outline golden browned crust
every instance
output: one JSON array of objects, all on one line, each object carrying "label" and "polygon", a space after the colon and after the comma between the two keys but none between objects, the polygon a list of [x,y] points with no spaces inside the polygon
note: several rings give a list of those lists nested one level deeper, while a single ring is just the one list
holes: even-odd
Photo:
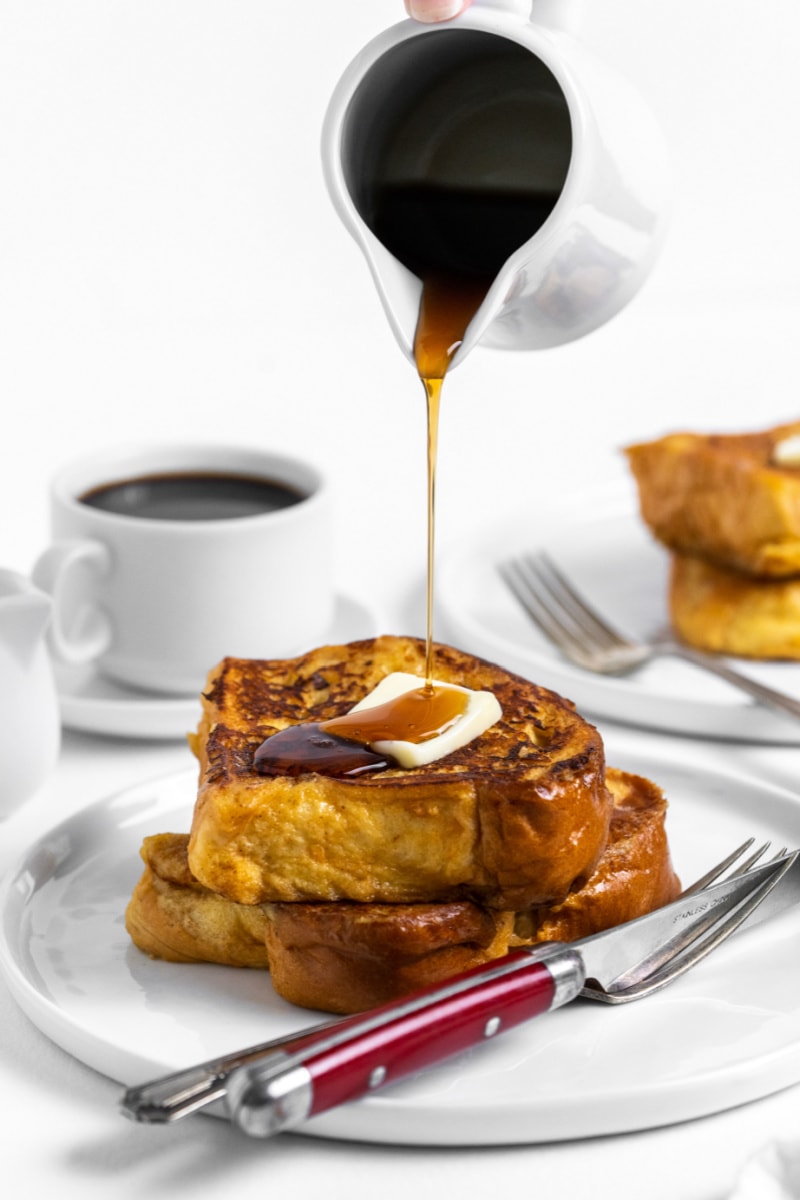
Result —
[{"label": "golden browned crust", "polygon": [[638,487],[641,515],[656,537],[666,546],[681,553],[704,557],[742,572],[775,579],[800,573],[800,468],[776,465],[772,456],[777,443],[800,434],[800,422],[792,422],[761,432],[731,435],[706,435],[676,432],[656,440],[627,447],[626,454]]},{"label": "golden browned crust", "polygon": [[704,651],[758,659],[800,660],[800,578],[766,580],[754,578],[694,557],[672,554],[669,593],[669,611],[673,627],[683,641]]},{"label": "golden browned crust", "polygon": [[133,892],[125,913],[126,928],[133,942],[151,957],[177,962],[210,962],[243,967],[266,968],[268,961],[265,938],[268,921],[262,908],[238,905],[203,888],[192,875],[187,860],[188,834],[164,833],[146,838],[141,849],[144,871]]},{"label": "golden browned crust", "polygon": [[614,802],[608,844],[594,872],[582,887],[571,892],[562,903],[521,913],[488,909],[466,900],[437,904],[394,905],[349,903],[285,903],[247,908],[209,892],[192,877],[187,858],[188,835],[167,834],[146,838],[141,852],[146,868],[128,907],[127,925],[134,942],[149,955],[177,962],[205,961],[237,966],[270,967],[275,990],[285,999],[302,1006],[342,1014],[373,1007],[498,957],[518,946],[544,940],[572,941],[644,914],[676,897],[680,886],[673,870],[664,824],[667,803],[658,786],[641,777],[609,769],[607,779]]},{"label": "golden browned crust", "polygon": [[253,770],[253,753],[264,738],[293,723],[322,720],[346,712],[387,674],[400,670],[424,676],[425,645],[418,639],[387,636],[339,646],[326,646],[290,661],[225,660],[212,672],[205,690],[202,721],[192,744],[202,766],[188,854],[192,871],[205,886],[241,903],[352,900],[365,903],[408,903],[468,899],[505,910],[560,900],[592,871],[606,842],[611,802],[604,783],[604,754],[600,734],[562,698],[496,666],[447,646],[436,647],[435,674],[440,679],[495,692],[503,711],[502,719],[475,741],[428,767],[389,770],[351,780],[309,773],[295,777],[265,777]]},{"label": "golden browned crust", "polygon": [[667,801],[659,787],[648,779],[609,768],[606,779],[614,801],[608,844],[593,874],[583,887],[573,890],[562,904],[532,910],[517,917],[515,934],[524,941],[573,941],[633,919],[672,901],[680,893],[680,883],[674,871],[665,826]]},{"label": "golden browned crust", "polygon": [[615,804],[606,851],[588,881],[559,904],[521,913],[490,911],[469,902],[440,905],[278,904],[266,906],[271,919],[267,939],[273,986],[282,997],[300,1006],[345,1014],[370,1008],[501,956],[517,946],[547,940],[573,941],[644,914],[678,897],[680,886],[672,865],[664,824],[667,803],[659,787],[644,778],[609,769],[608,780]]},{"label": "golden browned crust", "polygon": [[372,1008],[507,954],[514,927],[514,913],[485,909],[467,900],[441,904],[393,905],[363,904],[346,901],[315,904],[281,904],[266,906],[272,918],[266,936],[275,991],[292,1004],[345,1015]]}]

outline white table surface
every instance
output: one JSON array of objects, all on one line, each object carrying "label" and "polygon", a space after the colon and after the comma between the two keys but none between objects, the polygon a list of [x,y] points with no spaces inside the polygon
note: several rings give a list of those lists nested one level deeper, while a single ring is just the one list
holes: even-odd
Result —
[{"label": "white table surface", "polygon": [[[250,0],[161,0],[158,5],[106,0],[0,0],[0,405],[0,564],[27,572],[46,541],[46,481],[66,457],[110,443],[152,438],[244,442],[304,453],[328,469],[336,490],[338,589],[366,604],[386,632],[421,632],[424,559],[424,404],[421,388],[391,338],[364,266],[324,196],[316,146],[326,98],[343,65],[369,36],[402,15],[400,0],[267,5]],[[439,553],[514,508],[545,524],[565,506],[626,478],[619,447],[673,428],[752,429],[797,416],[798,237],[797,72],[800,16],[792,0],[771,0],[766,15],[740,0],[720,5],[607,0],[587,14],[585,37],[644,90],[665,128],[675,162],[675,217],[664,258],[641,297],[609,326],[574,346],[534,356],[475,351],[446,385],[439,493]],[[4,1177],[60,1198],[257,1196],[420,1197],[589,1190],[599,1200],[630,1190],[649,1197],[713,1200],[729,1195],[744,1160],[774,1137],[800,1138],[800,1087],[720,1115],[666,1129],[572,1143],[513,1148],[414,1149],[283,1136],[268,1144],[252,1143],[222,1123],[198,1117],[168,1130],[133,1126],[117,1114],[118,1086],[73,1060],[41,1035],[0,985],[0,1137]],[[91,801],[190,762],[182,744],[67,733],[55,775],[0,831],[0,870],[7,871],[42,830]],[[800,748],[725,744],[615,727],[599,721],[614,761],[649,748],[714,768],[722,765],[794,790],[800,777]]]}]

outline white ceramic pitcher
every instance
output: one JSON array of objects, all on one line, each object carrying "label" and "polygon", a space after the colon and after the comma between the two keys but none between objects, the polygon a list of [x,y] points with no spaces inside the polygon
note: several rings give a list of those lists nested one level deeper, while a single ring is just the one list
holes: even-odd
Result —
[{"label": "white ceramic pitcher", "polygon": [[55,767],[60,747],[60,715],[54,676],[46,647],[45,635],[51,614],[51,600],[23,576],[7,569],[0,569],[0,818],[7,816],[35,793]]},{"label": "white ceramic pitcher", "polygon": [[[636,294],[649,273],[664,240],[669,194],[669,173],[664,142],[652,116],[635,89],[595,60],[576,35],[580,16],[578,0],[476,0],[458,19],[430,26],[407,20],[378,35],[349,65],[331,98],[323,130],[323,161],[327,186],[339,213],[366,256],[392,329],[405,353],[411,358],[421,290],[421,280],[389,251],[371,228],[370,189],[377,167],[406,183],[433,179],[437,184],[522,189],[544,185],[552,191],[553,207],[540,227],[503,262],[453,361],[457,364],[477,343],[503,349],[544,349],[576,340],[609,320]],[[388,167],[380,142],[401,118],[406,123]],[[520,60],[534,82],[519,89],[516,80]]]}]

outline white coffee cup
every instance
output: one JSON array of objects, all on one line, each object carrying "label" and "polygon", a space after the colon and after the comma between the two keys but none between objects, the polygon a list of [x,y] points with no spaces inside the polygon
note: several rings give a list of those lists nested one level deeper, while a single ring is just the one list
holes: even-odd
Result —
[{"label": "white coffee cup", "polygon": [[[53,481],[50,494],[52,542],[34,565],[33,581],[53,598],[53,617],[49,631],[49,646],[56,660],[69,664],[93,662],[100,673],[122,683],[160,693],[195,694],[202,686],[209,669],[225,656],[268,658],[293,656],[324,640],[332,619],[334,601],[329,488],[319,469],[307,462],[254,448],[156,445],[103,451],[65,466]],[[234,478],[236,488],[244,480],[287,488],[293,502],[280,508],[241,515],[187,516],[183,509],[166,517],[145,514],[138,501],[162,488],[183,489],[187,476],[202,477],[204,489],[209,476]],[[101,509],[98,488],[123,512]]]}]

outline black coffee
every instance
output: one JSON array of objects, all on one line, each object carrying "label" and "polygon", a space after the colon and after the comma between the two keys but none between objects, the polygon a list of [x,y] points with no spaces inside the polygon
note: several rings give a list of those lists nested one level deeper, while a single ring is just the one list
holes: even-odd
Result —
[{"label": "black coffee", "polygon": [[189,472],[147,476],[117,481],[90,490],[79,497],[81,502],[91,507],[119,515],[159,520],[195,521],[220,520],[259,515],[288,507],[304,499],[303,493],[284,484],[250,476],[207,472]]}]

